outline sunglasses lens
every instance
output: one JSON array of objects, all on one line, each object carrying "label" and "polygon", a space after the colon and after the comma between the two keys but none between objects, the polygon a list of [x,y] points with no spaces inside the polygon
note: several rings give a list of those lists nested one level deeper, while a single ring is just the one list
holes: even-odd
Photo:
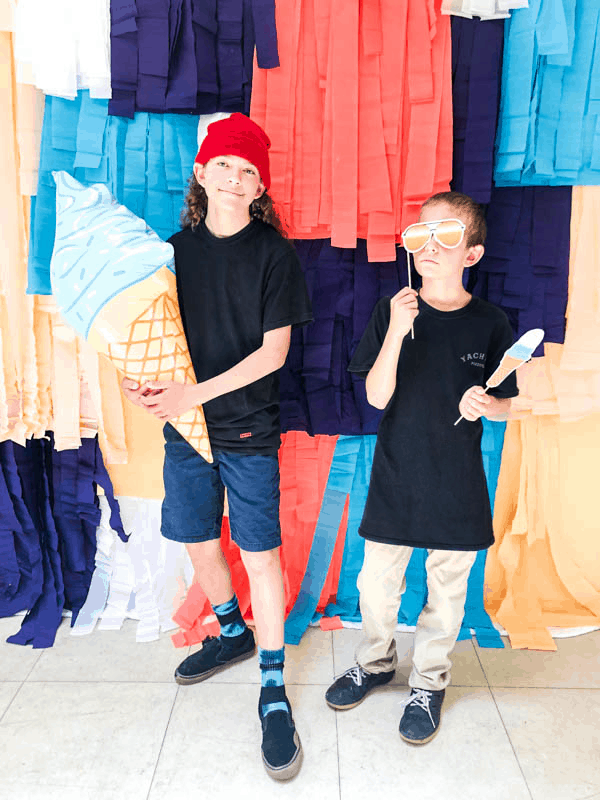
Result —
[{"label": "sunglasses lens", "polygon": [[439,223],[435,230],[435,237],[442,246],[452,248],[458,246],[462,240],[463,236],[463,227],[456,221],[452,220],[448,220]]},{"label": "sunglasses lens", "polygon": [[414,224],[407,228],[403,235],[403,245],[407,251],[413,253],[418,251],[426,245],[430,238],[431,233],[429,227],[424,224]]}]

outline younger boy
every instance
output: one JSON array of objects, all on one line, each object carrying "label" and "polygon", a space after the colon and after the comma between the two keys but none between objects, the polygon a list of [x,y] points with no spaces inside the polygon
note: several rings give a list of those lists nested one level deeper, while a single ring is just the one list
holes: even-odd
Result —
[{"label": "younger boy", "polygon": [[254,654],[254,636],[242,618],[220,542],[225,487],[228,493],[230,527],[249,577],[253,613],[257,633],[262,681],[259,709],[262,731],[262,758],[268,773],[278,781],[293,777],[300,767],[302,750],[283,683],[284,651],[284,594],[279,552],[280,543],[278,450],[280,443],[278,370],[284,363],[289,348],[291,327],[313,320],[302,271],[294,248],[279,232],[280,225],[266,191],[269,187],[269,140],[261,127],[238,113],[209,125],[194,166],[183,230],[170,239],[174,248],[179,305],[197,382],[196,386],[157,381],[134,390],[129,382],[123,382],[127,396],[165,421],[202,403],[214,457],[210,465],[169,424],[165,425],[164,499],[161,531],[166,538],[185,543],[195,570],[195,577],[210,600],[221,627],[221,636],[205,638],[202,648],[182,661],[174,675],[179,684],[194,684]]},{"label": "younger boy", "polygon": [[[400,736],[409,743],[424,744],[437,734],[446,686],[450,683],[451,655],[462,623],[469,574],[478,551],[493,544],[492,520],[480,447],[482,431],[481,416],[498,417],[509,412],[510,398],[518,394],[514,374],[486,395],[483,387],[514,338],[504,312],[463,289],[463,270],[473,266],[483,257],[486,226],[481,208],[465,194],[448,192],[432,196],[422,207],[418,225],[410,226],[404,234],[405,247],[414,254],[415,266],[423,281],[420,293],[408,288],[378,302],[348,369],[366,376],[367,401],[385,411],[379,427],[368,496],[359,532],[366,539],[364,561],[358,581],[364,635],[356,651],[357,665],[338,678],[326,693],[326,702],[335,709],[349,709],[360,703],[371,690],[391,681],[398,661],[394,637],[407,566],[414,547],[427,548],[428,599],[416,626],[409,696],[400,724]],[[455,425],[459,413],[465,419]]]}]

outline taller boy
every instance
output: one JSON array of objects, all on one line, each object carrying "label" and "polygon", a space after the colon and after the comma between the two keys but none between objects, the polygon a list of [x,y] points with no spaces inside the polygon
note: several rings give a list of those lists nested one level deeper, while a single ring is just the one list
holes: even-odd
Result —
[{"label": "taller boy", "polygon": [[[210,124],[195,161],[183,229],[169,240],[174,247],[178,296],[182,318],[197,381],[196,386],[161,381],[126,393],[161,419],[168,420],[202,403],[215,462],[207,464],[168,423],[165,427],[164,498],[161,531],[166,538],[185,543],[195,570],[195,577],[210,600],[221,627],[220,637],[206,639],[201,649],[184,660],[174,674],[179,684],[197,683],[255,652],[254,636],[242,618],[220,542],[225,487],[228,495],[230,528],[248,574],[259,649],[262,685],[258,709],[263,731],[262,758],[269,775],[279,780],[291,778],[299,770],[302,750],[283,683],[284,649],[284,594],[279,551],[280,546],[278,449],[280,442],[278,370],[286,360],[292,326],[305,324],[313,319],[302,271],[293,246],[283,237],[267,191],[270,184],[268,136],[246,116],[238,114]],[[156,394],[143,394],[150,387]]]}]

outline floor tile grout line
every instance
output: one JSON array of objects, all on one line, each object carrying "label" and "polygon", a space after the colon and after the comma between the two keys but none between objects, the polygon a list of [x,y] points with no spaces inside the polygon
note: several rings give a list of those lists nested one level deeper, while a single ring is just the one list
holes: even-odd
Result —
[{"label": "floor tile grout line", "polygon": [[473,636],[471,640],[473,645],[473,649],[475,653],[488,687],[491,689],[488,676],[483,663],[478,652],[478,648],[475,643]]},{"label": "floor tile grout line", "polygon": [[180,687],[177,684],[176,690],[171,708],[161,743],[154,767],[147,795],[145,800],[149,800],[161,755],[163,750],[165,741],[167,736],[176,702],[179,694]]},{"label": "floor tile grout line", "polygon": [[340,745],[339,738],[338,717],[337,712],[334,712],[335,718],[336,744],[337,757],[338,777],[338,788],[339,796],[340,800],[342,800],[341,778],[340,757]]},{"label": "floor tile grout line", "polygon": [[44,648],[39,654],[35,661],[32,665],[30,669],[24,679],[23,678],[24,682],[28,682],[29,678],[36,667],[40,661],[44,653]]},{"label": "floor tile grout line", "polygon": [[[340,753],[339,731],[338,724],[338,718],[337,713],[334,712],[336,739],[336,751],[338,774],[338,791],[340,800],[342,796],[341,783]],[[335,661],[334,638],[334,631],[330,631],[331,639],[332,671],[334,681],[335,679]]]},{"label": "floor tile grout line", "polygon": [[[29,685],[40,684],[55,684],[59,685],[70,684],[74,685],[93,684],[107,684],[122,685],[137,684],[154,686],[159,685],[172,685],[172,680],[143,680],[132,678],[127,680],[114,678],[102,679],[93,679],[89,678],[81,679],[62,679],[40,678],[32,680],[0,680],[0,684],[25,683]],[[493,689],[528,691],[553,691],[576,692],[581,691],[600,692],[600,687],[580,686],[538,686],[526,685],[518,686],[502,684],[488,684],[458,683],[452,682],[449,688],[480,689],[486,688]],[[260,686],[259,681],[221,681],[212,679],[211,684],[222,686],[236,686],[245,685]],[[302,682],[286,681],[286,686],[300,686],[329,687],[331,682],[329,679],[325,681],[313,682]],[[407,689],[409,684],[392,682],[389,688]]]},{"label": "floor tile grout line", "polygon": [[583,686],[549,686],[529,685],[519,686],[503,684],[489,684],[489,689],[522,690],[537,690],[548,691],[552,690],[567,691],[600,691],[600,687],[596,686],[595,687]]},{"label": "floor tile grout line", "polygon": [[19,686],[5,709],[1,715],[0,713],[0,726],[4,718],[8,712],[17,697],[20,693],[23,688],[25,681],[21,681]]},{"label": "floor tile grout line", "polygon": [[522,766],[516,751],[505,722],[503,718],[495,696],[492,687],[489,687],[490,694],[496,708],[503,727],[507,736],[511,748],[515,757],[519,770],[521,773],[527,790],[530,796],[531,800],[534,800],[533,794],[526,777]]},{"label": "floor tile grout line", "polygon": [[[125,680],[113,679],[100,680],[88,679],[66,679],[62,680],[52,679],[41,679],[37,680],[27,681],[28,684],[102,684],[127,685],[131,684],[142,685],[171,685],[173,680],[157,680],[153,681],[136,679]],[[260,681],[224,681],[212,680],[210,685],[229,686],[237,686],[246,685],[260,687]],[[329,679],[327,681],[319,682],[298,682],[286,681],[285,686],[311,686],[328,688],[331,683]],[[3,683],[17,683],[21,682],[17,680],[10,681],[0,681],[0,686]]]}]

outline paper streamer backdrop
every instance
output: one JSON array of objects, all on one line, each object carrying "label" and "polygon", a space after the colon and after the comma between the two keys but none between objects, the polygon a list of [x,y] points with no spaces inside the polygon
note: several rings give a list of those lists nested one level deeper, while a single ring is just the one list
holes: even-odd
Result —
[{"label": "paper streamer backdrop", "polygon": [[[592,333],[597,283],[592,248],[586,265],[585,243],[596,229],[592,200],[583,213],[575,187],[569,246],[566,188],[552,186],[553,196],[523,188],[532,170],[543,175],[551,150],[539,112],[551,111],[559,129],[554,156],[560,183],[594,182],[598,85],[597,52],[589,50],[599,22],[593,1],[535,0],[505,23],[454,17],[452,55],[448,21],[437,12],[471,13],[468,2],[423,3],[382,1],[359,4],[281,0],[284,17],[278,21],[280,69],[255,71],[253,111],[272,133],[282,207],[298,238],[327,238],[315,260],[314,299],[324,298],[315,337],[295,343],[289,364],[292,377],[282,409],[289,433],[305,452],[301,457],[289,441],[282,450],[282,474],[286,471],[286,531],[302,530],[286,564],[288,609],[292,610],[303,590],[318,616],[325,608],[353,620],[357,613],[355,578],[362,540],[354,536],[368,479],[368,436],[347,436],[358,442],[351,488],[332,544],[317,525],[330,473],[324,451],[315,456],[315,443],[294,427],[336,436],[374,432],[376,419],[360,398],[360,387],[348,383],[342,365],[371,309],[363,297],[392,293],[382,265],[395,269],[398,224],[416,213],[419,201],[451,179],[450,79],[454,78],[454,185],[490,200],[489,262],[480,270],[481,292],[507,310],[516,333],[538,326],[553,332],[542,357],[523,368],[524,402],[518,413],[579,418],[581,441],[566,424],[525,435],[523,479],[536,473],[531,441],[560,442],[546,481],[556,481],[558,474],[581,501],[570,519],[568,502],[563,505],[561,537],[548,535],[560,584],[547,577],[548,564],[533,546],[521,547],[520,570],[546,585],[541,623],[592,620],[598,588],[573,568],[574,555],[592,564],[593,544],[577,531],[587,531],[596,514],[585,499],[594,496],[586,479],[579,480],[580,496],[572,483],[583,476],[566,470],[589,433],[585,416],[597,411],[598,386]],[[66,167],[85,183],[100,180],[165,238],[177,228],[182,197],[196,147],[196,117],[138,112],[131,120],[108,115],[108,103],[77,75],[78,95],[70,100],[47,96],[40,170],[40,195],[33,202],[29,280],[34,330],[19,351],[3,349],[4,386],[13,386],[10,370],[23,376],[2,435],[42,435],[48,424],[55,426],[56,445],[78,444],[99,429],[107,462],[131,458],[139,479],[123,464],[111,466],[116,483],[131,499],[130,532],[148,523],[157,538],[162,441],[156,421],[131,407],[122,411],[116,382],[90,361],[57,321],[48,292],[48,263],[53,241],[53,199],[49,171]],[[6,262],[2,295],[6,310],[17,314],[15,279],[23,281],[29,220],[20,196],[36,192],[41,96],[19,84],[5,95],[8,175],[6,208],[18,213],[13,250]],[[515,641],[526,646],[539,641],[540,616],[516,629],[507,610],[516,603],[535,605],[536,585],[519,583],[507,568],[497,583],[493,550],[488,568],[492,596]],[[521,497],[522,486],[501,480],[498,513],[503,520],[519,496],[519,518],[531,519],[531,530],[540,530],[537,511],[543,506],[548,531],[558,506],[533,494]],[[332,244],[354,247],[356,235],[364,239],[377,277],[357,281],[367,262],[351,255],[328,290],[327,273],[333,278]],[[478,638],[495,638],[481,608],[482,564],[475,563],[467,602]],[[496,179],[517,182],[519,187],[493,190],[490,177],[496,101],[501,103],[497,145],[501,170],[515,154],[527,166],[512,173],[496,169]],[[401,619],[411,620],[424,599],[422,569],[416,553]],[[513,46],[512,31],[520,32],[539,49],[526,51],[540,76],[534,85],[517,81],[523,55]],[[108,586],[107,623],[117,625],[124,601],[115,588],[124,573],[123,548],[110,550],[121,566]],[[14,85],[13,34],[2,32],[6,71],[5,89]],[[142,592],[144,616],[140,639],[158,629],[149,594]],[[565,617],[546,615],[549,587],[553,587]],[[170,563],[176,575],[186,576],[176,557],[162,552],[151,563]],[[51,63],[70,81],[65,65],[75,49],[70,47]],[[349,175],[340,175],[333,167],[332,154],[343,152]],[[296,503],[310,477],[310,514]],[[12,13],[7,3],[0,6],[3,29],[12,30]],[[36,53],[38,74],[53,50],[41,48]],[[329,566],[322,565],[312,544],[325,545]],[[525,109],[525,127],[543,135],[522,138],[521,109]],[[548,424],[551,419],[533,417],[510,425]],[[500,51],[504,50],[505,70],[498,95]],[[74,407],[61,404],[61,387],[66,387]],[[314,476],[300,477],[308,454]],[[129,442],[133,429],[144,440],[144,448]],[[498,192],[517,192],[510,201],[491,197]],[[245,75],[239,84],[246,103],[249,85]],[[320,415],[319,393],[332,416]],[[142,546],[149,549],[163,540],[149,537]],[[507,33],[503,48],[497,32],[504,23]],[[168,590],[175,599],[184,589],[172,584]],[[493,225],[494,204],[505,206]],[[560,600],[566,590],[577,606]],[[359,116],[351,114],[354,101],[361,103]],[[581,140],[580,161],[571,152]],[[408,144],[419,158],[408,161]],[[573,120],[562,110],[574,105]],[[544,228],[549,209],[556,215]],[[563,309],[569,309],[566,336]],[[418,52],[413,42],[429,42]],[[240,38],[229,43],[240,52]]]}]

